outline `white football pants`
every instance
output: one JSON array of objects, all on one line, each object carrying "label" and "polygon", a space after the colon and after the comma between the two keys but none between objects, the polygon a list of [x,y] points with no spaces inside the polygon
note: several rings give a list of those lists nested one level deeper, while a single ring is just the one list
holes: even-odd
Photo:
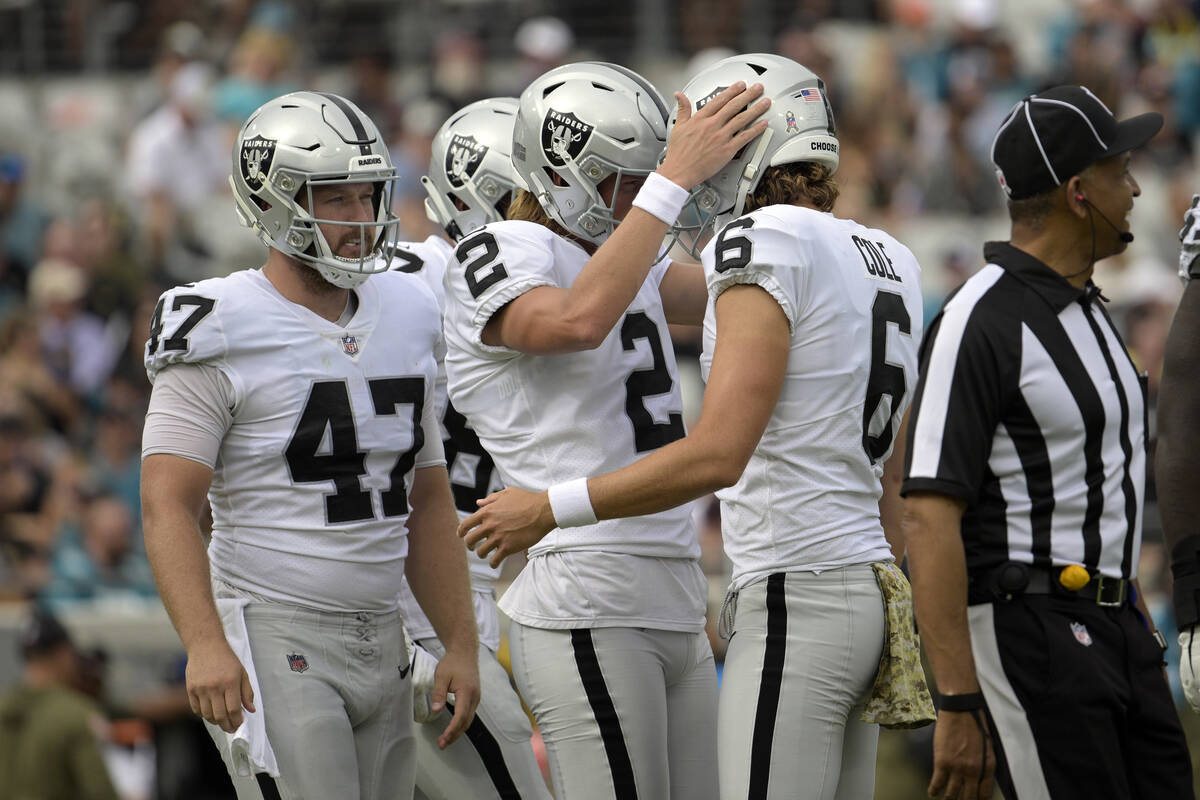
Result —
[{"label": "white football pants", "polygon": [[870,564],[824,571],[777,573],[741,589],[736,598],[736,611],[723,672],[719,706],[720,797],[724,800],[869,800],[873,797],[878,727],[858,720],[879,666],[884,640],[884,601]]},{"label": "white football pants", "polygon": [[279,779],[238,777],[232,768],[225,737],[216,726],[207,726],[224,758],[240,800],[330,800],[393,800],[412,796],[415,776],[416,741],[413,733],[411,676],[400,613],[328,612],[256,600],[245,607],[244,616],[261,695],[255,698],[257,708],[264,713],[266,730],[281,773]]},{"label": "white football pants", "polygon": [[[416,725],[417,755],[416,799],[421,800],[488,800],[552,800],[530,744],[532,729],[507,673],[497,660],[494,652],[481,643],[479,649],[479,666],[481,681],[481,699],[471,726],[454,744],[444,750],[438,748],[437,739],[449,722],[452,712],[447,709],[430,722]],[[444,648],[438,638],[421,639],[418,643],[438,659],[444,655]]]},{"label": "white football pants", "polygon": [[509,631],[513,670],[519,690],[538,722],[546,746],[555,796],[559,800],[701,800],[717,797],[716,724],[716,677],[714,660],[706,634],[631,628],[602,628],[565,630],[532,628],[513,622]]}]

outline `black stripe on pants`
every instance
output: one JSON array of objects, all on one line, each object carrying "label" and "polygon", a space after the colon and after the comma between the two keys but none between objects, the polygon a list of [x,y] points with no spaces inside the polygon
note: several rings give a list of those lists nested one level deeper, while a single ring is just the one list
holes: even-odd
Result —
[{"label": "black stripe on pants", "polygon": [[767,622],[766,637],[759,695],[754,726],[749,781],[749,799],[766,798],[768,792],[774,730],[782,681],[786,647],[787,617],[784,573],[776,573],[768,576],[766,595]]},{"label": "black stripe on pants", "polygon": [[[508,769],[499,745],[477,713],[465,733],[479,756],[501,800],[521,800],[521,796]],[[447,702],[446,707],[453,716],[454,705]]]},{"label": "black stripe on pants", "polygon": [[266,773],[255,773],[256,780],[265,800],[281,800],[281,795],[275,780],[274,780]]},{"label": "black stripe on pants", "polygon": [[601,671],[590,630],[586,629],[575,629],[570,632],[577,666],[589,703],[600,730],[611,773],[616,800],[637,800],[636,784],[632,764],[616,712]]}]

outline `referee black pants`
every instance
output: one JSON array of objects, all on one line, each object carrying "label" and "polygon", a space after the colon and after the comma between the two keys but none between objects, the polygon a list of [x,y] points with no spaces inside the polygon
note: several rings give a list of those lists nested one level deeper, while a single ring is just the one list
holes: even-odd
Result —
[{"label": "referee black pants", "polygon": [[994,731],[998,761],[997,780],[1006,798],[1068,800],[1072,798],[1135,798],[1141,800],[1193,797],[1190,759],[1180,722],[1163,672],[1161,650],[1130,604],[1110,609],[1085,600],[1047,595],[1024,595],[1011,601],[971,605],[969,611],[972,651]]}]

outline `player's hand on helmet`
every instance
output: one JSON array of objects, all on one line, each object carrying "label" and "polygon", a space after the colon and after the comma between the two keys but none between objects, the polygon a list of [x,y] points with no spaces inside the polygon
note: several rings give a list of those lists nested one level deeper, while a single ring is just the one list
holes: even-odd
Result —
[{"label": "player's hand on helmet", "polygon": [[492,567],[498,567],[502,560],[510,554],[522,551],[534,545],[556,526],[546,492],[532,492],[515,488],[508,488],[479,500],[479,510],[461,522],[457,533],[480,558],[488,558]]},{"label": "player's hand on helmet", "polygon": [[[438,661],[433,654],[412,640],[408,640],[411,663],[411,678],[413,690],[413,719],[419,723],[429,723],[440,715],[432,711],[432,697],[435,684],[435,677]],[[454,702],[451,696],[448,701]]]},{"label": "player's hand on helmet", "polygon": [[452,719],[437,740],[439,748],[444,749],[458,739],[471,723],[480,699],[481,688],[477,657],[477,651],[473,648],[464,648],[457,650],[447,650],[444,656],[437,662],[430,707],[431,713],[439,715],[444,708],[452,708]]},{"label": "player's hand on helmet", "polygon": [[934,733],[933,758],[933,775],[927,791],[930,797],[943,797],[947,800],[987,800],[992,797],[992,785],[996,764],[996,760],[989,735],[981,724],[984,711],[956,712],[943,710],[938,712]]},{"label": "player's hand on helmet", "polygon": [[1179,674],[1181,683],[1186,700],[1194,711],[1200,712],[1200,631],[1197,624],[1181,629],[1178,641],[1181,649],[1179,667]]},{"label": "player's hand on helmet", "polygon": [[1191,205],[1185,214],[1183,226],[1179,234],[1181,245],[1179,261],[1179,275],[1186,282],[1191,277],[1200,277],[1200,194],[1193,195]]},{"label": "player's hand on helmet", "polygon": [[760,83],[749,87],[739,81],[715,96],[694,113],[691,101],[679,91],[674,95],[678,105],[677,115],[663,162],[656,171],[683,188],[691,189],[723,168],[738,151],[766,129],[767,121],[759,118],[770,106],[770,98],[760,98],[764,89]]},{"label": "player's hand on helmet", "polygon": [[191,710],[205,720],[218,726],[227,733],[233,733],[243,723],[242,709],[255,712],[254,695],[247,672],[225,639],[221,638],[192,647],[189,652],[185,673],[185,682]]}]

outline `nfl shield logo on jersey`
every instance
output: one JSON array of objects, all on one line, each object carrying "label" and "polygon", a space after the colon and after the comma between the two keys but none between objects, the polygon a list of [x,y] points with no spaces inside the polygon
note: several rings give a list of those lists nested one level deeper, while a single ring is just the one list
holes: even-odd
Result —
[{"label": "nfl shield logo on jersey", "polygon": [[1089,632],[1084,624],[1076,622],[1071,622],[1070,627],[1076,640],[1081,644],[1085,646],[1090,646],[1094,643]]},{"label": "nfl shield logo on jersey", "polygon": [[359,353],[359,345],[356,336],[349,334],[345,334],[340,340],[344,351],[347,355],[353,356]]},{"label": "nfl shield logo on jersey", "polygon": [[302,673],[309,669],[309,665],[305,656],[301,654],[287,654],[290,669],[295,672]]}]

